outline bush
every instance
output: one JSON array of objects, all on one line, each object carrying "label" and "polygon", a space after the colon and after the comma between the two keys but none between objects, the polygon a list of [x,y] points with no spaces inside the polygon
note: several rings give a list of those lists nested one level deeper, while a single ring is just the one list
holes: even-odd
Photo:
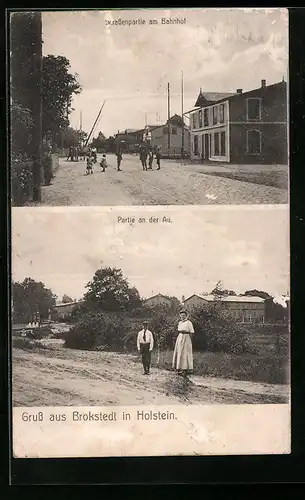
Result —
[{"label": "bush", "polygon": [[12,162],[11,169],[11,180],[12,198],[12,202],[13,206],[23,206],[27,201],[32,201],[33,197],[33,170],[31,162],[21,162],[23,163],[16,162]]},{"label": "bush", "polygon": [[39,327],[41,328],[34,329],[29,331],[26,335],[28,338],[35,339],[41,339],[52,335],[52,331],[51,328],[47,327]]},{"label": "bush", "polygon": [[96,312],[98,313],[88,313],[81,317],[71,329],[63,335],[65,342],[65,347],[77,349],[83,349],[88,350],[101,349],[117,351],[123,351],[125,347],[126,338],[130,332],[130,321],[125,315],[117,313]]},{"label": "bush", "polygon": [[235,354],[250,353],[257,353],[257,348],[251,342],[251,338],[243,326],[237,322],[235,318],[227,311],[223,310],[220,305],[213,304],[202,308],[195,308],[192,312],[192,320],[195,332],[193,343],[194,350],[202,351],[204,350],[212,352],[223,352]]},{"label": "bush", "polygon": [[38,340],[31,340],[27,338],[17,337],[19,338],[13,338],[12,344],[14,348],[19,349],[28,350],[32,350],[36,348],[42,349],[46,349],[46,346],[42,345]]}]

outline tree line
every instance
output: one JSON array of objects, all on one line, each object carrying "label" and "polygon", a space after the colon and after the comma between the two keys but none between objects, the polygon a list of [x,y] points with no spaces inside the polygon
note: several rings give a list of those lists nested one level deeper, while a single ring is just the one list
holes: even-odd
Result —
[{"label": "tree line", "polygon": [[[75,307],[72,314],[72,320],[76,320],[85,314],[103,311],[110,313],[127,313],[134,317],[142,318],[152,310],[148,308],[136,287],[132,286],[124,276],[122,270],[114,267],[105,267],[97,270],[92,278],[86,285],[86,291],[82,299]],[[22,282],[13,282],[12,288],[13,310],[13,321],[19,323],[31,321],[33,314],[38,311],[41,319],[46,320],[50,315],[50,311],[54,311],[57,297],[44,283],[35,281],[31,278],[27,278]],[[274,302],[273,297],[266,292],[257,290],[249,290],[244,293],[245,296],[257,296],[266,300],[266,319],[272,321],[282,321],[286,314],[286,308]],[[237,295],[234,291],[225,289],[219,281],[210,293],[215,296]],[[176,297],[170,297],[172,306],[166,306],[170,314],[176,315],[182,305],[181,301]],[[63,303],[74,302],[73,298],[65,294],[62,298]]]}]

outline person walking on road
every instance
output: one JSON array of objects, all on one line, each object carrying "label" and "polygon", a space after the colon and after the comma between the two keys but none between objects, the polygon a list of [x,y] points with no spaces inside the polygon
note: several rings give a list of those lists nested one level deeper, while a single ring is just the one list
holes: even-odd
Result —
[{"label": "person walking on road", "polygon": [[71,161],[73,161],[73,149],[70,145],[68,154],[67,159],[68,162],[70,158]]},{"label": "person walking on road", "polygon": [[160,170],[160,165],[161,155],[159,147],[156,152],[156,158],[157,166],[157,170]]},{"label": "person walking on road", "polygon": [[154,154],[152,148],[150,147],[148,155],[149,163],[149,167],[147,168],[152,169],[153,162],[154,156]]},{"label": "person walking on road", "polygon": [[142,147],[140,151],[140,160],[142,165],[143,171],[147,171],[147,153],[146,148]]},{"label": "person walking on road", "polygon": [[178,375],[187,376],[189,372],[192,372],[193,368],[193,358],[192,341],[191,337],[194,333],[193,323],[188,319],[188,312],[184,309],[180,311],[180,320],[178,324],[178,336],[176,340],[173,356],[172,367],[177,371]]},{"label": "person walking on road", "polygon": [[117,170],[120,171],[121,171],[120,167],[122,160],[122,155],[121,151],[118,151],[117,156]]},{"label": "person walking on road", "polygon": [[138,351],[142,356],[142,362],[145,376],[150,374],[151,357],[151,353],[154,346],[154,341],[152,332],[148,328],[148,322],[144,320],[143,325],[143,329],[138,333],[137,340],[137,347]]},{"label": "person walking on road", "polygon": [[93,146],[91,150],[93,161],[95,164],[97,161],[97,149],[94,147]]}]

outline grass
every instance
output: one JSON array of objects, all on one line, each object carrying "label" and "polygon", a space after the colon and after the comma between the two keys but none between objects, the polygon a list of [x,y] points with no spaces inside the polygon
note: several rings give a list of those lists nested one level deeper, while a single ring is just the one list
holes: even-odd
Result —
[{"label": "grass", "polygon": [[221,172],[223,171],[215,172],[216,171],[206,172],[201,172],[209,175],[215,176],[246,182],[278,188],[288,190],[288,174],[282,171],[278,173],[273,171],[257,172],[243,171],[233,172]]},{"label": "grass", "polygon": [[[265,354],[255,355],[251,354],[237,355],[224,353],[200,352],[194,352],[194,375],[198,375],[231,379],[264,383],[283,384],[287,383],[288,379],[288,357]],[[152,365],[168,370],[172,369],[172,350],[165,350],[160,353],[159,363],[157,365],[157,354],[155,351],[152,356]]]}]

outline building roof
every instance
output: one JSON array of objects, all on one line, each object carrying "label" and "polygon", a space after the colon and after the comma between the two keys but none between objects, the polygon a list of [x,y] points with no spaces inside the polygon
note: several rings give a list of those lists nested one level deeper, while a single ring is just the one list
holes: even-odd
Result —
[{"label": "building roof", "polygon": [[151,299],[158,297],[162,297],[168,300],[172,301],[172,299],[171,298],[160,293],[157,294],[148,298],[144,300],[145,302]]},{"label": "building roof", "polygon": [[78,304],[78,301],[74,301],[74,302],[63,303],[59,303],[55,305],[56,308],[59,307],[69,306]]},{"label": "building roof", "polygon": [[219,100],[218,102],[220,102],[224,101],[228,99],[231,101],[233,100],[251,96],[251,95],[255,94],[259,91],[265,92],[267,88],[267,90],[278,87],[284,87],[286,88],[287,83],[283,80],[280,82],[278,82],[274,84],[269,85],[265,85],[265,87],[260,86],[260,87],[251,90],[246,92],[237,93],[228,98],[224,98]]},{"label": "building roof", "polygon": [[200,92],[196,101],[195,106],[196,107],[202,107],[207,104],[216,102],[222,99],[226,99],[229,97],[236,95],[236,93],[231,93],[209,92],[202,92],[200,89]]},{"label": "building roof", "polygon": [[[286,87],[287,83],[283,80],[274,84],[262,86],[256,88],[245,92],[227,94],[215,93],[202,93],[202,97],[200,101],[200,93],[194,106],[198,108],[229,100],[238,99],[251,96],[252,94],[256,94],[260,90],[265,92],[267,88],[268,90],[274,87],[282,87],[280,86]],[[218,94],[218,98],[214,101],[209,101],[203,97],[208,94],[212,96],[213,95],[216,97]],[[196,111],[194,109],[190,111]]]},{"label": "building roof", "polygon": [[193,297],[196,296],[206,301],[211,302],[218,300],[224,302],[255,303],[262,303],[266,301],[262,298],[261,297],[247,296],[222,296],[218,298],[217,296],[217,298],[213,295],[206,295],[194,294],[191,296],[184,300],[186,302]]}]

